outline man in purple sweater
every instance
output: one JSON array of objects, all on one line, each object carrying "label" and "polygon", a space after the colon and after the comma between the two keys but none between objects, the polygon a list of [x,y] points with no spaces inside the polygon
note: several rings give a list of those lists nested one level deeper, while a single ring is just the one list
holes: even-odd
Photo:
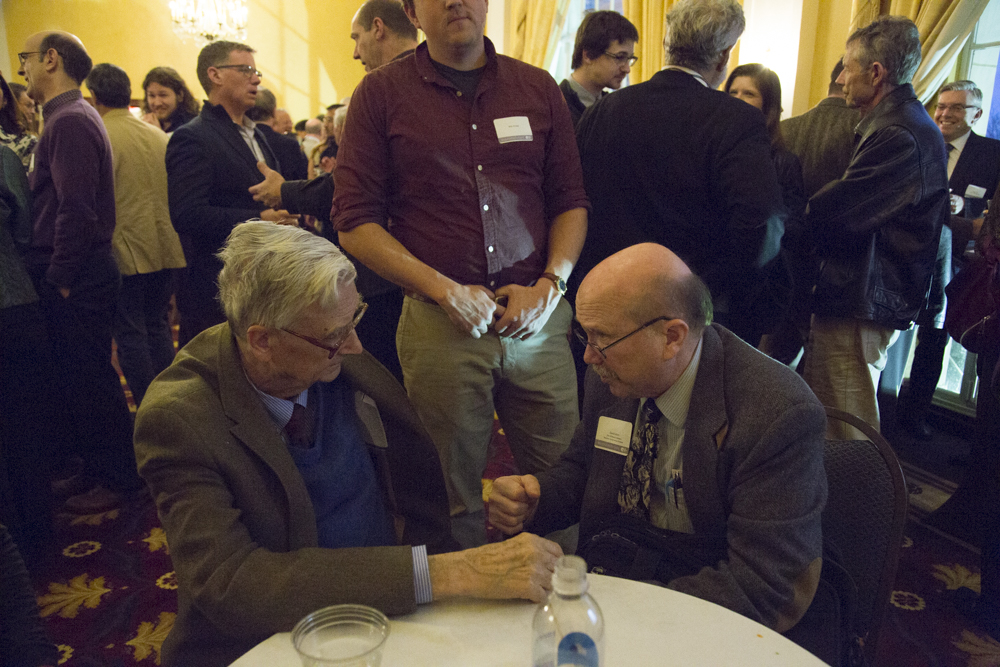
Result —
[{"label": "man in purple sweater", "polygon": [[111,360],[112,326],[121,279],[110,247],[115,225],[112,150],[98,112],[83,99],[79,88],[93,64],[79,38],[64,32],[41,32],[28,37],[20,57],[20,74],[26,79],[28,95],[43,108],[45,127],[29,166],[29,180],[33,197],[33,233],[24,259],[41,301],[60,374],[55,389],[66,407],[65,417],[76,444],[76,452],[56,452],[63,456],[74,453],[84,458],[86,481],[96,484],[89,492],[70,499],[67,506],[79,512],[91,512],[106,509],[120,501],[120,495],[137,490],[143,484],[137,475],[131,444],[132,426],[127,404]]}]

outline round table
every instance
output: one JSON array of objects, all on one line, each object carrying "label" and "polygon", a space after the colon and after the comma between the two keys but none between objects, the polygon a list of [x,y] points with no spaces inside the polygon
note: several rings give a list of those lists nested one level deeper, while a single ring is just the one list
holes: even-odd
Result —
[{"label": "round table", "polygon": [[[590,592],[601,607],[605,621],[606,667],[650,665],[721,666],[821,666],[825,663],[779,634],[747,618],[715,604],[682,593],[644,583],[588,573]],[[382,667],[527,667],[531,664],[532,622],[537,605],[524,601],[457,600],[423,605],[412,614],[392,618],[390,634],[383,653]],[[302,667],[287,632],[270,637],[233,663],[233,667]]]}]

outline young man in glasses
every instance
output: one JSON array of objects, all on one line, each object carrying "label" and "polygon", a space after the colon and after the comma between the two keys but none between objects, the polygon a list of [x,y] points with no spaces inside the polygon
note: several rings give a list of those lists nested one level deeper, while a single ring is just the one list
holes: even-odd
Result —
[{"label": "young man in glasses", "polygon": [[600,263],[582,281],[576,301],[577,328],[586,344],[585,359],[589,366],[582,420],[566,453],[551,469],[538,475],[509,476],[495,480],[489,502],[490,522],[511,536],[525,529],[543,535],[579,522],[579,553],[593,567],[610,568],[618,554],[608,562],[592,538],[606,530],[629,536],[629,530],[660,535],[660,567],[643,554],[614,574],[658,581],[669,587],[719,604],[784,633],[798,623],[810,604],[819,581],[822,550],[821,515],[828,493],[823,461],[824,410],[800,377],[783,365],[760,354],[723,327],[712,323],[712,300],[707,287],[675,254],[660,245],[648,243],[628,247]]},{"label": "young man in glasses", "polygon": [[245,113],[254,107],[262,74],[256,68],[253,48],[240,43],[220,41],[204,46],[198,57],[197,74],[208,98],[198,117],[172,134],[166,156],[171,221],[184,242],[188,265],[187,275],[176,297],[181,318],[180,341],[182,346],[201,331],[225,320],[216,298],[216,279],[220,266],[215,256],[234,226],[248,219],[257,218],[278,222],[292,217],[285,211],[271,209],[253,200],[247,189],[263,180],[256,163],[261,160],[274,170],[280,170],[280,165],[265,137]]},{"label": "young man in glasses", "polygon": [[408,613],[419,604],[453,596],[542,599],[548,586],[560,547],[535,536],[453,554],[445,484],[435,449],[397,381],[364,350],[354,331],[367,309],[354,284],[355,268],[332,243],[296,227],[253,221],[236,226],[221,252],[220,299],[228,321],[205,331],[180,352],[174,364],[153,382],[137,415],[135,448],[139,469],[154,495],[179,579],[178,617],[163,646],[163,665],[226,665],[275,632],[286,631],[312,610],[339,603],[366,604],[389,614]]},{"label": "young man in glasses", "polygon": [[573,70],[569,78],[562,81],[560,88],[566,100],[575,126],[586,109],[602,97],[605,89],[618,90],[638,58],[634,54],[638,33],[634,25],[618,12],[604,10],[587,13],[577,31],[571,65]]}]

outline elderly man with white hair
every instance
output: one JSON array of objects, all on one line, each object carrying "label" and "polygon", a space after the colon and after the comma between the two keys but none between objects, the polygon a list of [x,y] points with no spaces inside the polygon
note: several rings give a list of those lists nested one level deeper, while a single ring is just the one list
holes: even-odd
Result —
[{"label": "elderly man with white hair", "polygon": [[354,285],[355,268],[333,244],[300,229],[253,220],[235,227],[221,253],[220,298],[227,320],[195,337],[151,386],[136,419],[135,449],[140,472],[151,488],[168,539],[179,582],[179,615],[163,646],[163,665],[225,665],[273,633],[288,630],[308,612],[336,603],[365,603],[389,614],[413,611],[417,604],[458,595],[498,598],[543,598],[560,548],[534,535],[452,554],[447,495],[436,451],[397,381],[362,348],[354,330],[367,308]]}]

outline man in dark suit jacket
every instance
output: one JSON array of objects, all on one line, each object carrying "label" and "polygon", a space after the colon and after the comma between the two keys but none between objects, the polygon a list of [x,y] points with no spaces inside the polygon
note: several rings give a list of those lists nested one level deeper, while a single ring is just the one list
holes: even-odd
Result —
[{"label": "man in dark suit jacket", "polygon": [[268,209],[253,200],[247,189],[262,179],[256,165],[259,159],[277,170],[278,161],[263,135],[245,115],[254,105],[260,80],[251,48],[239,43],[220,41],[205,46],[199,54],[197,69],[199,79],[208,96],[199,116],[173,133],[167,151],[168,192],[171,220],[184,241],[188,268],[187,278],[177,298],[181,319],[180,343],[184,344],[200,331],[225,320],[215,299],[217,291],[215,282],[220,266],[215,255],[235,225],[251,218],[279,221],[289,219],[287,212]]},{"label": "man in dark suit jacket", "polygon": [[418,604],[457,595],[540,600],[548,587],[560,547],[534,536],[454,554],[444,553],[453,548],[444,481],[435,448],[398,382],[363,349],[353,330],[366,309],[354,285],[355,268],[333,244],[304,230],[254,220],[234,228],[226,244],[218,288],[228,321],[204,331],[180,352],[174,364],[153,382],[136,418],[135,451],[141,475],[147,480],[169,541],[179,583],[177,620],[163,645],[163,665],[226,665],[275,632],[290,630],[299,619],[318,608],[341,603],[366,604],[389,614],[412,612]]},{"label": "man in dark suit jacket", "polygon": [[272,92],[262,87],[258,87],[257,95],[254,107],[246,111],[246,116],[256,124],[256,129],[260,131],[271,148],[279,164],[278,170],[284,178],[291,180],[299,180],[309,178],[308,159],[303,152],[299,143],[295,137],[278,133],[274,128],[277,100]]},{"label": "man in dark suit jacket", "polygon": [[801,115],[781,121],[780,127],[787,149],[798,157],[801,163],[806,197],[811,197],[827,183],[841,178],[850,162],[854,150],[855,128],[861,119],[860,111],[847,106],[842,86],[837,80],[843,68],[842,60],[838,60],[832,71],[827,98],[821,100],[817,106]]},{"label": "man in dark suit jacket", "polygon": [[569,78],[563,80],[559,86],[566,100],[574,125],[578,125],[583,112],[602,97],[605,89],[618,90],[637,59],[634,55],[635,44],[638,40],[638,31],[632,23],[618,12],[605,10],[588,12],[578,28],[571,62],[572,72]]},{"label": "man in dark suit jacket", "polygon": [[[714,89],[725,79],[730,52],[745,27],[743,12],[736,0],[715,0],[711,3],[683,0],[667,16],[669,31],[668,66],[647,82],[631,86],[601,100],[583,118],[577,130],[586,190],[593,205],[586,242],[574,276],[581,276],[612,253],[641,241],[655,241],[677,253],[708,285],[716,305],[717,320],[745,339],[755,337],[750,304],[752,287],[758,282],[759,270],[777,254],[783,228],[784,212],[763,115],[751,106]],[[719,52],[704,55],[708,44],[726,44]]]},{"label": "man in dark suit jacket", "polygon": [[660,580],[669,587],[719,604],[782,632],[794,627],[808,608],[818,585],[822,547],[820,519],[828,491],[823,462],[824,410],[802,380],[792,370],[752,349],[723,327],[711,324],[711,300],[703,283],[672,253],[656,244],[641,244],[622,251],[602,262],[583,280],[576,303],[577,317],[587,344],[586,359],[591,366],[581,422],[567,451],[548,472],[495,479],[490,499],[490,522],[510,535],[524,529],[543,534],[579,522],[579,550],[586,559],[591,538],[626,515],[660,528],[664,540],[677,541],[679,558],[668,557],[673,575]]},{"label": "man in dark suit jacket", "polygon": [[948,152],[948,172],[953,214],[942,229],[937,262],[927,306],[918,318],[918,343],[915,350],[907,391],[901,399],[906,401],[907,409],[899,411],[899,423],[918,439],[928,439],[932,435],[926,419],[941,372],[948,336],[944,328],[945,301],[944,288],[953,276],[953,264],[961,265],[963,252],[977,230],[975,220],[981,221],[987,198],[991,197],[1000,181],[1000,141],[975,134],[971,128],[982,115],[982,92],[972,81],[964,80],[945,84],[939,91],[934,120],[944,138]]}]

